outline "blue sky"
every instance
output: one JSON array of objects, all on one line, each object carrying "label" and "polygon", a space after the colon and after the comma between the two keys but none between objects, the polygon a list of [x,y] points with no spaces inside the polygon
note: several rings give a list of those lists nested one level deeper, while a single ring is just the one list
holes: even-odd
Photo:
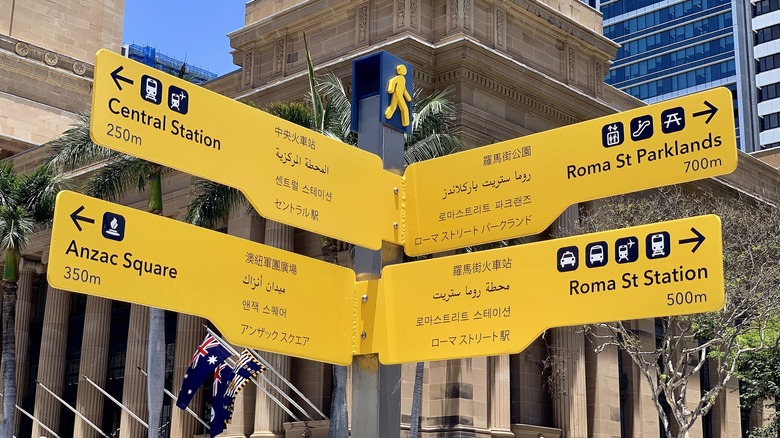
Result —
[{"label": "blue sky", "polygon": [[158,52],[177,59],[185,60],[189,64],[223,75],[239,68],[232,64],[229,42],[226,34],[243,27],[246,0],[126,0],[125,7],[123,42],[127,44],[149,45],[155,47]]}]

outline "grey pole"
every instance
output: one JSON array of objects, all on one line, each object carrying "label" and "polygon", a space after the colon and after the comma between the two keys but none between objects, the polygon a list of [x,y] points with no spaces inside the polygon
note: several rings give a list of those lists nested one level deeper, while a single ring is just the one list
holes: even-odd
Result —
[{"label": "grey pole", "polygon": [[[352,367],[352,438],[396,438],[400,436],[401,370],[400,365],[385,366],[380,364],[377,354],[354,356]],[[361,100],[359,111],[358,147],[378,155],[383,159],[385,169],[400,174],[403,168],[403,156],[404,134],[380,124],[376,115],[380,110],[378,95]],[[359,247],[355,248],[354,268],[358,281],[378,279],[383,266],[402,262],[402,248],[397,245],[383,243],[382,249],[377,251]],[[368,302],[360,304],[375,306],[376,297],[368,297]]]},{"label": "grey pole", "polygon": [[[380,364],[376,354],[354,356],[352,366],[352,438],[398,438],[400,434],[401,408],[401,365],[384,366]],[[388,84],[380,83],[376,94],[364,97],[356,96],[353,88],[353,130],[357,117],[358,147],[379,156],[382,160],[384,169],[399,175],[403,172],[404,133],[385,125],[380,119],[384,111],[381,95]],[[371,250],[360,247],[355,248],[354,268],[358,281],[378,279],[383,266],[402,262],[403,255],[401,246],[384,242],[381,250]],[[376,306],[376,296],[369,296],[358,305],[365,306]],[[353,81],[361,80],[356,74],[353,66]],[[361,214],[372,215],[367,210]]]}]

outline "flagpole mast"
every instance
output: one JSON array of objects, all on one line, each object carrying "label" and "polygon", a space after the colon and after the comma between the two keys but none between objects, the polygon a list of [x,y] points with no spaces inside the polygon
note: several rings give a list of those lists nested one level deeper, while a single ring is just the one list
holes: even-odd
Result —
[{"label": "flagpole mast", "polygon": [[90,426],[103,436],[108,438],[108,435],[107,435],[88,419],[74,408],[67,403],[61,398],[56,394],[47,388],[43,383],[36,381],[36,384],[42,388],[46,391],[62,404],[78,416]]},{"label": "flagpole mast", "polygon": [[[300,419],[295,415],[282,403],[265,388],[259,384],[256,378],[249,379],[274,402],[296,421],[300,421]],[[240,354],[228,343],[206,326],[206,329],[210,336],[214,337],[233,355],[240,357]],[[270,383],[268,379],[261,373],[260,375],[264,382]],[[284,392],[277,388],[278,391],[285,396]],[[229,364],[232,368],[235,364],[235,361],[233,364]],[[301,409],[299,405],[297,409]],[[231,362],[232,358],[230,358]]]},{"label": "flagpole mast", "polygon": [[[315,406],[294,386],[286,379],[282,375],[254,350],[248,349],[264,366],[286,384],[304,400],[325,419],[329,419]],[[287,394],[270,381],[264,374],[261,374],[261,378],[278,392],[289,402],[293,405],[310,420],[314,421],[314,419],[299,405]],[[206,329],[209,335],[213,336],[219,340],[232,353],[240,357],[240,354],[207,326],[204,326]],[[266,392],[266,394],[273,398],[274,401],[281,406],[283,406],[279,401]],[[300,421],[294,415],[290,414],[296,421]]]},{"label": "flagpole mast", "polygon": [[49,428],[43,423],[32,415],[17,405],[15,405],[17,409],[32,420],[37,423],[44,429],[48,432],[52,434],[55,438],[61,438],[54,431]]},{"label": "flagpole mast", "polygon": [[[16,409],[17,409],[22,413],[28,417],[33,421],[38,424],[44,429],[48,432],[52,434],[55,438],[61,438],[56,433],[49,428],[42,422],[22,408],[18,405],[15,405]],[[0,393],[0,397],[4,397],[2,393]],[[15,436],[14,434],[14,438],[16,438]]]},{"label": "flagpole mast", "polygon": [[87,376],[83,375],[86,381],[93,385],[97,389],[132,417],[148,429],[149,425],[139,417],[133,413],[130,409],[126,407],[90,379]]},{"label": "flagpole mast", "polygon": [[[184,410],[191,415],[204,426],[208,429],[210,429],[210,425],[208,424],[196,414],[193,410],[188,407]],[[170,391],[164,388],[165,394],[171,398],[174,403],[179,399],[173,395]],[[148,378],[148,373],[144,370],[137,366],[137,368],[142,374]]]}]

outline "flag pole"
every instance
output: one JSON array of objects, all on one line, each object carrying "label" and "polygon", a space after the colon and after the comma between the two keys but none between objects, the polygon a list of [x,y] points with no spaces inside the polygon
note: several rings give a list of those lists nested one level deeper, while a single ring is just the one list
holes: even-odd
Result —
[{"label": "flag pole", "polygon": [[128,408],[122,404],[90,379],[87,376],[83,375],[86,381],[91,384],[108,398],[116,404],[123,410],[129,414],[129,415],[140,423],[148,429],[148,423],[144,422],[141,418],[136,415]]},{"label": "flag pole", "polygon": [[[48,432],[52,434],[54,438],[61,438],[54,431],[49,428],[42,422],[22,408],[18,405],[15,405],[16,409],[17,409],[23,414],[28,417],[33,421],[38,424],[44,429]],[[4,397],[2,393],[0,393],[0,397]],[[14,438],[16,438],[15,436],[14,434]]]},{"label": "flag pole", "polygon": [[47,388],[42,382],[36,381],[36,384],[42,388],[46,391],[62,404],[78,416],[86,423],[94,429],[103,436],[108,438],[108,435],[106,434],[88,419],[74,408],[67,403],[61,398],[56,394]]},{"label": "flag pole", "polygon": [[[191,415],[203,425],[206,429],[210,429],[210,426],[196,414],[193,410],[188,407],[184,410]],[[168,390],[164,388],[165,394],[171,398],[173,402],[177,402],[177,398]],[[137,366],[137,368],[142,374],[148,378],[148,375],[146,371]]]},{"label": "flag pole", "polygon": [[[301,421],[298,417],[277,398],[273,395],[264,387],[260,385],[257,379],[254,376],[251,380],[260,390],[296,421]],[[218,335],[212,331],[209,327],[205,326],[208,333],[216,338],[232,354],[240,357],[240,353],[236,350],[228,343]],[[259,373],[264,382],[271,383],[263,373]],[[289,399],[289,397],[284,392],[277,388],[277,391]],[[270,369],[276,373],[276,371],[271,367]],[[234,363],[231,367],[235,366],[235,361]],[[298,409],[302,409],[299,406]],[[306,414],[304,410],[304,414]]]}]

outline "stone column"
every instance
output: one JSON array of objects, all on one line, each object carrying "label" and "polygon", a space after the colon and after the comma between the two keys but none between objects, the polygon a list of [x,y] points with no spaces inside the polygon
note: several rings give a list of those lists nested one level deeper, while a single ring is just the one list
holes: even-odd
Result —
[{"label": "stone column", "polygon": [[[279,437],[284,436],[283,424],[287,417],[286,413],[273,401],[261,391],[258,391],[256,396],[254,430],[251,437]],[[294,245],[294,227],[268,220],[265,229],[265,244],[288,251],[292,252]],[[279,354],[261,352],[264,359],[284,377],[289,380],[291,369],[290,357]],[[287,391],[287,385],[268,371],[266,377],[278,387]],[[274,390],[268,387],[270,393],[283,402],[283,397]]]},{"label": "stone column", "polygon": [[[553,383],[555,391],[553,398],[553,408],[556,427],[562,429],[563,437],[568,438],[588,438],[586,378],[584,359],[584,335],[578,332],[579,328],[565,327],[552,329],[553,345],[552,357],[553,361]],[[570,228],[579,216],[577,204],[567,208],[552,225],[556,233]]]},{"label": "stone column", "polygon": [[[148,328],[149,328],[148,319],[149,307],[132,304],[130,312],[127,346],[125,361],[122,404],[146,423],[148,415],[147,402],[147,391],[146,378],[138,368],[146,368],[147,358]],[[137,438],[148,435],[147,428],[123,410],[120,421],[120,438]]]},{"label": "stone column", "polygon": [[[29,351],[29,330],[33,315],[33,294],[32,285],[33,275],[43,273],[43,267],[41,263],[22,258],[20,265],[20,274],[18,282],[15,332],[16,354],[16,378],[17,404],[22,407],[26,397],[25,391],[27,387],[29,374],[29,365],[28,361]],[[22,415],[17,414],[15,418],[15,426],[17,431]]]},{"label": "stone column", "polygon": [[515,437],[511,430],[511,422],[510,413],[511,409],[510,364],[509,355],[501,355],[488,358],[488,373],[489,383],[488,387],[489,413],[489,427],[492,437]]},{"label": "stone column", "polygon": [[555,426],[561,429],[565,438],[588,438],[587,405],[587,399],[584,356],[584,335],[578,332],[579,328],[569,327],[553,329],[553,368],[555,392],[553,396]]},{"label": "stone column", "polygon": [[423,399],[421,428],[425,431],[423,436],[436,436],[447,437],[463,436],[488,437],[492,434],[488,427],[488,359],[484,357],[429,362],[424,385],[424,394],[429,395]]},{"label": "stone column", "polygon": [[[84,318],[84,326],[79,369],[79,379],[76,406],[76,410],[97,426],[101,427],[105,397],[98,389],[85,380],[85,376],[101,387],[105,389],[111,318],[111,301],[107,299],[88,295]],[[95,438],[100,436],[97,431],[78,416],[75,416],[74,431],[74,437]]]},{"label": "stone column", "polygon": [[[631,436],[638,438],[657,438],[660,430],[658,411],[652,399],[652,391],[646,378],[637,365],[632,361],[627,353],[623,352],[623,367],[628,379],[626,395],[626,413],[627,429]],[[653,319],[647,319],[624,323],[639,336],[640,340],[646,351],[653,351],[655,343],[655,324]]]},{"label": "stone column", "polygon": [[[618,348],[613,346],[605,347],[599,354],[594,351],[593,344],[589,344],[584,356],[586,373],[588,428],[591,432],[590,438],[609,438],[621,435],[620,411],[621,407],[619,370],[618,365]],[[625,411],[626,418],[631,414]],[[595,328],[597,334],[599,329]]]},{"label": "stone column", "polygon": [[[177,319],[172,393],[177,394],[185,373],[189,366],[189,362],[196,349],[204,336],[203,322],[200,317],[179,313]],[[171,437],[191,437],[196,434],[200,424],[191,414],[177,407],[172,402],[171,415]],[[188,406],[200,417],[203,397],[203,389],[197,391]],[[208,422],[209,416],[203,419]],[[207,381],[213,378],[208,376]]]},{"label": "stone column", "polygon": [[[713,421],[713,436],[721,438],[739,438],[742,436],[741,431],[741,415],[739,393],[739,384],[736,378],[732,378],[718,396],[716,402],[711,410]],[[717,371],[717,365],[714,361],[710,361],[710,382],[715,382],[719,379]]]},{"label": "stone column", "polygon": [[[255,388],[254,384],[248,383],[239,393],[235,400],[232,419],[221,436],[233,438],[244,438],[253,432],[254,422]],[[228,234],[257,242],[261,242],[264,240],[266,223],[271,221],[265,221],[253,215],[245,215],[229,219],[228,228]]]},{"label": "stone column", "polygon": [[[36,380],[44,385],[50,390],[59,396],[63,395],[66,361],[66,354],[68,323],[70,312],[72,294],[48,286],[46,299],[41,341],[38,371]],[[60,402],[45,390],[38,388],[36,392],[36,396],[33,415],[52,430],[58,430],[59,426],[60,414],[62,407]],[[32,433],[34,437],[49,436],[47,432],[34,422]]]}]

